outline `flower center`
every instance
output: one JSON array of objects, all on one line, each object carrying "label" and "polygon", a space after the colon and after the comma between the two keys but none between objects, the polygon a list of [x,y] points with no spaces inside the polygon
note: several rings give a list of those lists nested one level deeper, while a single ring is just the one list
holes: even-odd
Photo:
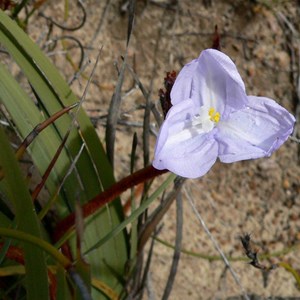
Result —
[{"label": "flower center", "polygon": [[194,115],[191,121],[187,123],[185,128],[190,130],[193,129],[193,131],[198,131],[198,133],[202,133],[211,131],[214,127],[220,120],[221,116],[222,115],[213,108],[210,108],[203,106],[199,108],[199,113],[195,115]]},{"label": "flower center", "polygon": [[169,134],[168,140],[168,144],[171,145],[179,142],[184,142],[199,135],[201,135],[210,132],[220,120],[221,114],[213,108],[209,108],[202,105],[199,110],[197,114],[196,114],[190,119],[186,120],[184,126],[180,130],[171,132]]},{"label": "flower center", "polygon": [[208,112],[208,114],[210,118],[210,120],[216,123],[217,123],[221,120],[220,119],[221,116],[219,112],[216,112],[214,108],[210,108]]}]

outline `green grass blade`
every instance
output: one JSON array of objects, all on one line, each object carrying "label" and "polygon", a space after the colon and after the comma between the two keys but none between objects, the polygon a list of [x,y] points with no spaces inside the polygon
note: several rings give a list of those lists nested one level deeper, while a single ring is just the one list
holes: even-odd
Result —
[{"label": "green grass blade", "polygon": [[14,239],[25,242],[31,245],[32,249],[32,245],[46,252],[47,253],[51,256],[66,269],[70,267],[72,264],[70,260],[66,257],[58,250],[51,244],[40,238],[32,234],[29,234],[22,230],[11,229],[0,227],[0,236],[8,237]]},{"label": "green grass blade", "polygon": [[57,284],[57,290],[56,299],[59,300],[64,300],[69,299],[71,298],[69,293],[68,292],[68,286],[66,278],[66,274],[65,270],[62,266],[58,265],[57,270],[56,276]]},{"label": "green grass blade", "polygon": [[[18,134],[24,139],[34,128],[35,126],[41,122],[43,118],[39,111],[32,101],[1,63],[0,66],[0,101],[5,107],[18,129]],[[44,132],[40,134],[33,144],[29,148],[29,152],[31,155],[34,163],[38,168],[41,174],[43,174],[48,166],[49,163],[54,155],[60,140],[52,126],[48,127]],[[61,176],[60,175],[66,168],[66,162],[68,159],[66,152],[64,150],[58,162],[55,166],[47,182],[47,187],[51,194],[59,182]]]},{"label": "green grass blade", "polygon": [[[28,190],[13,152],[1,126],[0,129],[0,165],[5,175],[3,181],[6,186],[9,198],[15,210],[16,220],[18,228],[23,231],[31,234],[37,237],[41,236],[38,220]],[[42,250],[36,247],[24,243],[23,247],[24,249],[26,276],[26,280],[27,298],[33,300],[48,299],[48,284],[47,267],[44,254]]]}]

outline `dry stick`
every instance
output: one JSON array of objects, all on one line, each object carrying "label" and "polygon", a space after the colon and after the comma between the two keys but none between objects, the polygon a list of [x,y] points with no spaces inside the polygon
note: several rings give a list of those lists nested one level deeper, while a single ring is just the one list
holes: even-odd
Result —
[{"label": "dry stick", "polygon": [[[156,240],[152,239],[149,250],[148,249],[148,254],[143,272],[143,276],[138,278],[137,282],[138,281],[140,288],[136,297],[137,300],[142,300],[143,298],[143,296],[146,283],[147,285],[148,295],[148,299],[151,300],[151,299],[155,299],[154,294],[154,292],[151,286],[149,286],[149,280],[150,272],[149,272],[151,264],[153,253],[155,242],[155,241]],[[142,258],[143,253],[140,253],[138,258],[142,260],[143,256]],[[159,230],[154,233],[154,237],[158,234]]]},{"label": "dry stick", "polygon": [[[159,223],[163,217],[170,207],[174,200],[177,196],[185,180],[184,178],[177,177],[175,183],[175,187],[169,194],[161,203],[155,210],[142,226],[138,239],[139,243],[138,248],[139,259],[143,253],[143,249],[146,243],[151,236],[152,238],[151,245],[155,245],[153,243],[158,233],[157,227]],[[148,277],[148,274],[151,261],[151,257],[152,253],[149,251],[146,265],[143,271],[144,273],[142,277],[141,284],[140,283],[141,288],[140,295],[142,298],[145,283]],[[140,280],[138,278],[136,281]]]},{"label": "dry stick", "polygon": [[[84,64],[81,65],[80,69],[75,72],[72,77],[68,82],[68,85],[71,86],[74,82],[76,80],[78,81],[80,86],[81,86],[81,84],[79,80],[79,78],[81,75],[84,79],[85,77],[85,76],[84,72],[87,67],[88,65],[89,67],[90,61],[91,60],[87,59]],[[85,57],[85,54],[84,55]]]},{"label": "dry stick", "polygon": [[153,65],[150,83],[149,90],[149,91],[146,98],[146,105],[144,114],[143,131],[143,144],[144,162],[144,166],[148,165],[149,161],[149,156],[150,156],[149,152],[150,126],[150,118],[151,104],[151,100],[150,100],[153,90],[153,86],[157,64],[157,60],[160,42],[162,35],[163,32],[165,28],[165,18],[167,10],[165,8],[164,10],[161,17],[161,25],[158,31],[157,37],[155,42],[154,55]]},{"label": "dry stick", "polygon": [[44,18],[53,24],[61,29],[68,31],[75,31],[83,27],[86,21],[87,16],[85,8],[81,0],[77,0],[77,3],[82,12],[82,18],[79,24],[74,27],[68,27],[58,23],[59,22],[54,21],[51,17],[46,16],[44,13],[40,12],[38,15]]},{"label": "dry stick", "polygon": [[[157,65],[157,56],[159,48],[159,41],[160,41],[164,25],[164,22],[165,18],[164,18],[166,10],[165,9],[162,15],[162,20],[160,28],[159,28],[156,40],[154,51],[154,58],[152,71],[149,89],[149,91],[146,96],[145,101],[146,99],[146,104],[144,113],[143,124],[143,150],[144,166],[147,166],[149,163],[150,152],[149,148],[150,132],[150,123],[151,101],[151,97],[153,89],[154,78]],[[144,187],[144,193],[146,194],[148,188],[146,184]],[[139,220],[142,220],[142,214],[139,218]],[[146,211],[145,214],[146,216]]]},{"label": "dry stick", "polygon": [[[116,183],[106,190],[102,192],[95,197],[90,201],[83,205],[82,210],[83,218],[90,216],[96,212],[105,205],[111,202],[121,194],[129,188],[146,181],[154,178],[169,171],[165,170],[157,170],[151,165],[134,173],[124,178],[120,181]],[[57,226],[55,231],[54,236],[55,241],[57,241],[70,229],[74,227],[75,221],[75,215],[76,214],[72,213],[61,221]]]},{"label": "dry stick", "polygon": [[76,271],[76,270],[71,268],[68,273],[69,273],[70,276],[76,284],[76,285],[79,289],[81,294],[82,299],[85,300],[92,300],[92,298],[89,289],[86,285],[86,284],[81,277]]},{"label": "dry stick", "polygon": [[183,219],[183,215],[182,196],[181,191],[177,194],[176,199],[176,234],[175,247],[174,251],[172,264],[167,282],[162,299],[162,300],[166,300],[169,298],[174,282],[177,271],[177,269],[179,262],[181,252],[182,242]]},{"label": "dry stick", "polygon": [[138,240],[139,240],[138,252],[141,252],[149,238],[150,238],[155,229],[166,213],[169,209],[174,200],[177,196],[185,180],[184,178],[179,177],[176,181],[175,186],[174,188],[166,198],[161,203],[150,216],[142,226],[140,230],[139,236]]},{"label": "dry stick", "polygon": [[[131,74],[135,82],[135,83],[139,88],[146,100],[148,93],[148,92],[139,79],[137,75],[134,71],[132,67],[127,64],[126,65],[126,66],[128,70]],[[158,125],[160,126],[162,123],[162,119],[156,108],[154,104],[151,104],[151,110]],[[117,121],[120,122],[125,122],[123,121]],[[142,122],[141,125],[142,126],[143,126]],[[150,129],[151,131],[151,128]]]},{"label": "dry stick", "polygon": [[215,239],[209,230],[201,216],[197,209],[193,200],[190,196],[188,192],[185,190],[186,197],[187,197],[190,204],[198,220],[208,236],[212,242],[214,247],[218,251],[224,262],[226,266],[230,271],[235,281],[240,288],[243,295],[244,299],[249,300],[250,300],[236,273],[231,266],[228,260],[223,252]]},{"label": "dry stick", "polygon": [[[211,255],[203,253],[199,253],[188,250],[183,248],[181,251],[182,253],[187,255],[190,256],[209,261],[209,262],[222,260],[221,256],[215,255]],[[271,253],[260,254],[260,258],[263,259],[268,259],[276,257],[280,257],[289,253],[296,250],[298,248],[299,248],[300,244],[295,244],[295,245],[288,248],[285,248],[280,251],[271,252]],[[234,257],[230,256],[227,256],[228,261],[235,262],[247,261],[247,258],[244,256],[238,256]],[[155,240],[165,246],[174,250],[175,246],[167,242],[166,241],[156,237]]]},{"label": "dry stick", "polygon": [[120,71],[116,87],[110,103],[110,105],[107,118],[106,130],[105,134],[106,146],[106,150],[108,158],[113,169],[114,163],[114,154],[115,142],[116,128],[118,117],[118,115],[121,103],[121,90],[124,78],[125,66],[125,62],[127,58],[127,49],[126,51],[124,61],[122,64],[121,71]]},{"label": "dry stick", "polygon": [[299,144],[300,144],[300,139],[297,138],[293,136],[289,136],[289,139]]},{"label": "dry stick", "polygon": [[122,99],[121,95],[121,91],[124,79],[124,75],[125,71],[128,52],[131,35],[132,27],[133,29],[135,0],[131,0],[130,4],[130,8],[128,20],[128,28],[127,41],[124,59],[122,63],[122,66],[119,74],[117,83],[110,104],[108,113],[106,130],[105,135],[107,155],[110,163],[114,170],[114,158],[115,140],[117,123]]},{"label": "dry stick", "polygon": [[[292,23],[287,19],[285,15],[280,12],[276,12],[275,14],[280,24],[283,28],[286,39],[286,43],[290,53],[291,62],[290,65],[290,71],[292,84],[295,92],[295,102],[296,107],[295,112],[296,118],[298,118],[300,113],[300,57],[299,40],[300,34]],[[298,45],[298,67],[296,61],[297,59],[295,51]],[[298,131],[294,130],[293,137],[297,137]],[[284,29],[287,27],[288,31],[287,33]],[[297,41],[297,44],[295,45],[294,41]],[[296,73],[295,68],[297,71],[297,75],[294,74]]]},{"label": "dry stick", "polygon": [[[84,61],[84,56],[85,58],[84,51],[85,53],[84,47],[80,41],[80,40],[72,36],[67,35],[63,35],[61,36],[56,38],[52,40],[55,43],[60,40],[62,41],[63,48],[66,52],[66,58],[69,62],[74,70],[77,72],[81,69]],[[68,52],[68,50],[65,46],[64,41],[65,40],[68,39],[74,41],[78,46],[80,50],[80,59],[78,65],[79,66],[76,66]]]},{"label": "dry stick", "polygon": [[104,21],[109,9],[110,3],[111,5],[111,0],[107,0],[105,6],[105,7],[100,18],[100,22],[99,22],[92,38],[89,44],[89,47],[92,48],[95,41],[97,37],[101,31],[104,24]]}]

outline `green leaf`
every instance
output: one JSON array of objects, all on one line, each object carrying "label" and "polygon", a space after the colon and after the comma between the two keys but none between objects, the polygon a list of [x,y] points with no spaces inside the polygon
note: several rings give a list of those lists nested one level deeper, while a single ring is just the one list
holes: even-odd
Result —
[{"label": "green leaf", "polygon": [[[45,114],[49,117],[64,107],[72,104],[79,101],[78,100],[55,68],[40,50],[16,24],[0,11],[0,42],[4,45],[25,74],[38,97],[38,100],[44,109]],[[82,200],[87,200],[98,194],[100,185],[98,175],[90,158],[89,151],[85,149],[78,161],[77,168],[83,170],[81,174],[78,170],[78,176],[81,180],[77,180],[77,174],[71,174],[66,182],[64,191],[68,201],[73,208],[73,201],[75,194],[81,193]],[[70,135],[69,141],[64,151],[69,157],[68,161],[64,158],[57,162],[56,167],[60,165],[60,169],[58,173],[58,179],[62,179],[62,177],[67,170],[71,160],[77,155],[83,141],[77,131],[72,131]],[[58,148],[71,123],[71,116],[65,115],[55,122],[55,137],[52,136],[48,137],[48,142],[45,146],[51,143],[54,149]],[[91,125],[88,119],[82,110],[77,117],[83,134],[83,138],[89,137],[90,133],[84,134],[91,129]],[[18,102],[23,100],[17,97],[17,102],[21,109],[28,109]],[[19,130],[23,129],[18,123],[18,120],[14,119]],[[82,176],[88,172],[90,176]],[[82,181],[83,191],[80,190]],[[59,172],[63,168],[65,172]],[[73,190],[77,187],[76,191]]]},{"label": "green leaf", "polygon": [[68,292],[66,276],[66,274],[65,270],[62,266],[58,265],[57,268],[56,278],[57,282],[57,288],[56,299],[59,300],[64,300],[69,299],[71,298],[69,293]]},{"label": "green leaf", "polygon": [[[0,102],[3,103],[17,127],[19,136],[24,139],[34,128],[38,124],[43,120],[43,117],[33,102],[24,91],[8,71],[4,67],[0,62]],[[38,168],[41,174],[44,173],[52,157],[53,157],[60,142],[59,138],[53,127],[49,127],[42,132],[30,147],[29,151],[32,157],[34,163]],[[69,160],[66,151],[63,151],[60,158],[51,173],[47,182],[47,186],[50,192],[53,192],[58,184],[62,173],[66,168],[66,162]]]},{"label": "green leaf", "polygon": [[[23,231],[31,234],[37,237],[41,237],[41,234],[37,217],[33,205],[32,201],[25,182],[8,140],[5,135],[3,130],[0,126],[0,165],[5,176],[3,181],[6,186],[9,199],[14,206],[16,221],[18,228]],[[42,250],[29,244],[24,243],[23,247],[24,251],[26,274],[26,280],[27,298],[33,300],[48,299],[48,284],[47,267],[44,254]]]},{"label": "green leaf", "polygon": [[36,235],[26,233],[25,231],[7,228],[0,227],[0,236],[7,237],[28,243],[32,245],[41,249],[46,252],[51,256],[58,262],[66,269],[70,268],[72,264],[72,262],[51,244],[47,242],[41,238],[34,236]]},{"label": "green leaf", "polygon": [[132,214],[121,223],[119,224],[105,236],[91,247],[91,248],[86,250],[83,254],[87,254],[92,251],[98,248],[99,247],[103,247],[103,245],[116,236],[128,225],[136,220],[150,205],[153,201],[157,199],[157,197],[165,191],[168,186],[168,185],[172,183],[176,177],[176,175],[171,173],[165,181],[146,199],[145,199],[139,207],[131,213]]},{"label": "green leaf", "polygon": [[[77,162],[75,169],[66,180],[60,195],[66,202],[60,201],[57,209],[61,216],[67,215],[67,202],[73,209],[76,197],[85,202],[97,195],[102,189],[110,186],[114,181],[113,172],[96,132],[84,111],[80,109],[76,119],[81,131],[72,130],[69,139],[46,184],[51,196],[67,172],[72,162],[76,157],[83,143],[85,147]],[[4,13],[0,10],[0,42],[7,50],[25,74],[36,94],[46,116],[50,116],[65,107],[79,101],[78,100],[52,63],[22,30]],[[0,77],[0,97],[15,124],[22,139],[42,120],[42,116],[30,99],[2,66]],[[115,275],[107,271],[107,266],[113,267],[119,274],[123,274],[128,255],[128,247],[126,230],[89,255],[88,259],[92,269],[92,276],[99,279],[117,291],[121,291],[122,287]],[[59,146],[73,119],[70,115],[65,115],[55,122],[55,125],[48,128],[39,135],[30,147],[30,152],[35,164],[42,174]],[[88,224],[85,229],[84,244],[84,249],[90,248],[95,242],[103,237],[124,219],[120,201],[118,199],[94,217],[93,222]],[[94,297],[98,299],[99,294],[95,292]]]}]

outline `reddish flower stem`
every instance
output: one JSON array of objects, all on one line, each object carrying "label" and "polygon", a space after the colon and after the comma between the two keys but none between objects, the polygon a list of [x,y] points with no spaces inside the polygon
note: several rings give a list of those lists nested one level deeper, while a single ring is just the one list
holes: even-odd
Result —
[{"label": "reddish flower stem", "polygon": [[[23,251],[19,248],[15,246],[12,246],[10,245],[5,255],[7,259],[13,260],[18,263],[23,265],[25,264]],[[1,252],[4,246],[4,244],[2,241],[0,244],[0,250]]]},{"label": "reddish flower stem", "polygon": [[[15,246],[10,245],[5,254],[6,258],[10,260],[12,260],[22,265],[25,265],[25,262],[23,250]],[[56,299],[57,285],[56,278],[52,272],[48,268],[48,276],[50,284],[49,287],[49,292],[50,298],[51,300],[55,300]],[[0,251],[2,251],[4,244],[2,241],[0,244]]]},{"label": "reddish flower stem", "polygon": [[[162,174],[167,172],[169,170],[159,170],[155,169],[152,165],[150,165],[124,178],[107,189],[99,194],[94,198],[87,203],[82,206],[82,212],[83,218],[87,218],[97,211],[105,205],[111,202],[121,194],[128,189],[136,185],[154,178]],[[75,213],[73,212],[64,219],[57,224],[56,229],[54,233],[54,238],[55,242],[59,240],[70,228],[74,226],[75,222]]]}]

